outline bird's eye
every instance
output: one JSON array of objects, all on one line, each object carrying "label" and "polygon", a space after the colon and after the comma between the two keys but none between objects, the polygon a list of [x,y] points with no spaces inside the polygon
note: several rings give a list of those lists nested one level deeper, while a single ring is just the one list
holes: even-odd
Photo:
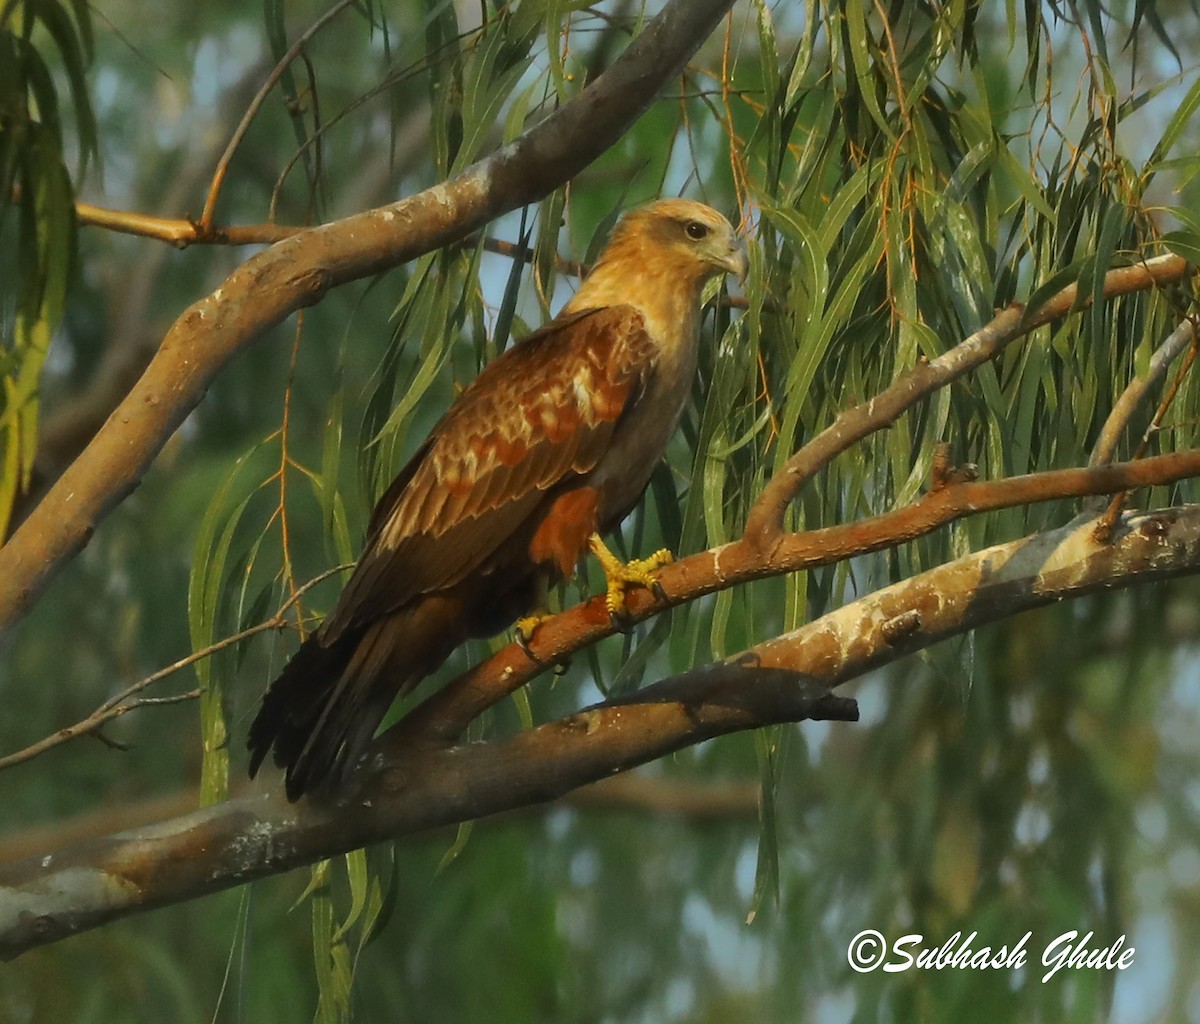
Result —
[{"label": "bird's eye", "polygon": [[684,230],[688,237],[693,240],[701,240],[708,236],[710,230],[708,226],[695,220],[686,222]]}]

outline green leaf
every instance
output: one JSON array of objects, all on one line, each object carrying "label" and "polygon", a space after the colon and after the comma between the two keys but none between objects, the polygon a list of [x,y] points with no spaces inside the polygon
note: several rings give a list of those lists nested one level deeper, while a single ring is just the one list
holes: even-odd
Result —
[{"label": "green leaf", "polygon": [[854,73],[859,87],[857,98],[861,100],[872,118],[889,140],[896,140],[896,130],[891,119],[884,115],[878,94],[886,89],[886,77],[880,69],[882,63],[873,52],[873,48],[869,42],[866,18],[867,5],[865,0],[849,0],[842,7],[845,33],[852,59]]},{"label": "green leaf", "polygon": [[780,899],[779,839],[776,813],[777,761],[782,732],[778,725],[755,731],[754,741],[760,776],[760,830],[754,890],[748,922],[752,922],[767,902],[778,906]]},{"label": "green leaf", "polygon": [[1196,79],[1173,112],[1147,162],[1148,168],[1153,169],[1168,155],[1185,132],[1194,127],[1193,118],[1200,106],[1200,79]]},{"label": "green leaf", "polygon": [[90,14],[85,3],[76,1],[74,23],[65,8],[50,0],[38,4],[38,16],[59,49],[70,87],[75,113],[79,147],[81,178],[85,170],[88,157],[98,152],[98,132],[85,76],[92,49]]},{"label": "green leaf", "polygon": [[[1077,282],[1081,271],[1086,266],[1087,260],[1079,260],[1070,264],[1047,279],[1032,292],[1025,304],[1022,320],[1023,323],[1029,323],[1041,310],[1046,303],[1066,287]],[[1077,295],[1076,304],[1080,301]]]},{"label": "green leaf", "polygon": [[[188,592],[188,622],[193,650],[201,650],[217,640],[220,607],[230,581],[226,568],[236,533],[254,492],[247,493],[228,511],[227,505],[252,457],[262,449],[261,442],[238,460],[220,485],[201,520],[197,533]],[[206,806],[225,798],[228,790],[229,760],[226,698],[222,676],[213,671],[213,659],[203,658],[193,664],[201,688],[200,707],[202,750],[200,793],[201,806]]]},{"label": "green leaf", "polygon": [[1200,231],[1184,230],[1169,232],[1162,236],[1161,241],[1174,253],[1194,264],[1200,265]]},{"label": "green leaf", "polygon": [[453,844],[444,853],[435,870],[435,874],[439,874],[458,858],[465,849],[473,831],[473,822],[469,821],[459,822]]}]

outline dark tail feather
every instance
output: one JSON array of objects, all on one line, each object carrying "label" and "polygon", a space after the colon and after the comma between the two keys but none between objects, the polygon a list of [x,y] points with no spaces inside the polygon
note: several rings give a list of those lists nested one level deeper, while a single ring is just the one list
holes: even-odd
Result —
[{"label": "dark tail feather", "polygon": [[341,737],[336,737],[330,729],[330,713],[340,702],[344,716],[358,714],[355,701],[336,701],[346,688],[345,674],[362,637],[362,633],[350,633],[329,646],[322,646],[316,633],[305,641],[267,691],[249,733],[248,744],[251,754],[249,773],[252,778],[273,748],[275,764],[287,770],[286,786],[289,799],[294,801],[337,770],[347,755]]},{"label": "dark tail feather", "polygon": [[364,629],[349,632],[327,646],[321,644],[319,632],[307,639],[269,688],[249,733],[250,773],[253,777],[272,748],[275,763],[286,770],[286,791],[290,801],[324,786],[336,787],[362,755],[395,698],[438,666],[462,638],[455,624],[462,606],[436,596]]}]

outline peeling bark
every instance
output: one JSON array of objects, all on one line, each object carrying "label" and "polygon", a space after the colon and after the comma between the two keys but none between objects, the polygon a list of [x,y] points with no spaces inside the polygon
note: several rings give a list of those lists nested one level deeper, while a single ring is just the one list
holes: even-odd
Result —
[{"label": "peeling bark", "polygon": [[805,718],[855,720],[855,702],[833,696],[790,671],[749,670],[737,665],[720,664],[647,688],[623,703],[598,706],[502,740],[451,747],[408,748],[391,757],[384,752],[364,765],[354,795],[336,804],[309,799],[290,805],[278,785],[152,826],[75,844],[55,853],[0,865],[0,960],[130,914],[197,897],[375,842],[552,800],[579,787],[717,735]]}]

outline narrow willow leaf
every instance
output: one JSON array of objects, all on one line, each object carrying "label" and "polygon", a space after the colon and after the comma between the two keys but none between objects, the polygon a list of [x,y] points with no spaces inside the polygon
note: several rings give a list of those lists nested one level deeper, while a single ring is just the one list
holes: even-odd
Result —
[{"label": "narrow willow leaf", "polygon": [[332,942],[337,943],[344,941],[349,932],[359,920],[367,904],[371,879],[366,848],[359,848],[344,855],[345,872],[350,893],[350,904],[345,916],[333,933]]},{"label": "narrow willow leaf", "polygon": [[496,318],[494,332],[491,344],[493,351],[498,353],[506,348],[510,336],[517,303],[521,290],[526,259],[530,249],[532,226],[527,224],[530,209],[526,207],[521,210],[521,219],[516,252],[511,256],[507,281]]},{"label": "narrow willow leaf", "polygon": [[482,47],[473,48],[464,62],[463,81],[463,97],[461,107],[462,139],[454,157],[453,168],[461,169],[478,157],[511,95],[530,65],[531,57],[525,56],[515,59],[510,43],[503,30],[486,31]]},{"label": "narrow willow leaf", "polygon": [[1147,166],[1153,169],[1168,155],[1185,132],[1193,127],[1193,117],[1200,108],[1200,79],[1196,79],[1173,112],[1147,162]]},{"label": "narrow willow leaf", "polygon": [[1194,264],[1200,265],[1200,231],[1194,230],[1184,231],[1170,231],[1162,237],[1161,241],[1174,253]]},{"label": "narrow willow leaf", "polygon": [[54,41],[61,55],[63,68],[66,72],[75,113],[76,127],[78,134],[81,176],[86,168],[88,158],[97,152],[98,131],[86,82],[86,73],[91,54],[90,13],[85,4],[76,5],[74,22],[65,8],[54,2],[44,2],[37,5],[38,17]]},{"label": "narrow willow leaf", "polygon": [[333,897],[328,883],[315,887],[310,895],[314,965],[319,995],[314,1020],[318,1024],[342,1024],[349,1018],[349,982],[348,957],[344,956],[345,948],[343,943],[333,941],[334,925]]},{"label": "narrow willow leaf", "polygon": [[381,935],[389,922],[397,906],[400,889],[400,865],[394,843],[385,843],[376,849],[384,849],[387,862],[387,883],[377,910],[365,921],[359,951]]},{"label": "narrow willow leaf", "polygon": [[1036,177],[1030,174],[1027,168],[1021,166],[1008,148],[1002,145],[998,150],[994,171],[999,181],[1008,186],[1040,214],[1052,223],[1057,219],[1056,214],[1047,199]]},{"label": "narrow willow leaf", "polygon": [[444,853],[435,870],[435,874],[439,874],[447,868],[465,849],[473,831],[473,821],[465,821],[458,824],[454,841],[450,848]]},{"label": "narrow willow leaf", "polygon": [[883,113],[878,94],[881,85],[890,92],[891,85],[881,71],[881,61],[876,59],[869,41],[866,17],[867,3],[863,0],[849,0],[842,8],[846,37],[858,86],[856,97],[862,102],[876,124],[890,140],[895,140],[896,130],[891,120]]},{"label": "narrow willow leaf", "polygon": [[753,735],[760,776],[760,828],[755,883],[749,919],[755,918],[767,902],[777,906],[780,896],[779,839],[776,806],[777,775],[776,766],[781,734],[779,725],[757,730]]},{"label": "narrow willow leaf", "polygon": [[291,905],[288,912],[293,912],[311,898],[313,894],[330,884],[332,862],[327,858],[312,865],[309,872],[309,879],[304,889]]},{"label": "narrow willow leaf", "polygon": [[669,616],[659,616],[653,620],[649,629],[642,633],[630,656],[625,660],[614,677],[609,688],[609,693],[614,696],[620,696],[633,691],[640,687],[650,661],[660,650],[670,637],[671,631],[671,622]]},{"label": "narrow willow leaf", "polygon": [[[227,569],[231,548],[241,520],[257,488],[246,494],[228,511],[227,505],[245,470],[252,465],[251,457],[262,449],[261,442],[235,463],[218,488],[198,527],[188,590],[188,625],[193,650],[210,646],[217,638],[221,600],[232,578]],[[203,806],[223,799],[227,793],[229,765],[227,717],[224,690],[220,675],[213,672],[213,658],[196,661],[193,667],[201,688],[200,707],[202,750],[200,797]]]},{"label": "narrow willow leaf", "polygon": [[1069,285],[1074,283],[1078,280],[1080,271],[1085,267],[1085,260],[1080,260],[1069,265],[1045,280],[1032,292],[1025,304],[1022,318],[1024,323],[1030,322],[1048,300]]},{"label": "narrow willow leaf", "polygon": [[[764,0],[754,0],[759,42],[759,66],[762,70],[763,77],[762,90],[767,97],[776,97],[780,87],[779,60],[780,61],[774,23],[770,8]],[[771,104],[771,110],[775,110],[775,104]]]},{"label": "narrow willow leaf", "polygon": [[795,50],[791,69],[784,98],[783,109],[789,111],[793,110],[804,83],[804,78],[810,69],[815,49],[817,34],[821,24],[819,0],[804,0],[805,7],[803,24],[804,28]]},{"label": "narrow willow leaf", "polygon": [[517,711],[519,723],[523,729],[532,729],[535,723],[528,687],[520,687],[511,696],[512,702]]}]

